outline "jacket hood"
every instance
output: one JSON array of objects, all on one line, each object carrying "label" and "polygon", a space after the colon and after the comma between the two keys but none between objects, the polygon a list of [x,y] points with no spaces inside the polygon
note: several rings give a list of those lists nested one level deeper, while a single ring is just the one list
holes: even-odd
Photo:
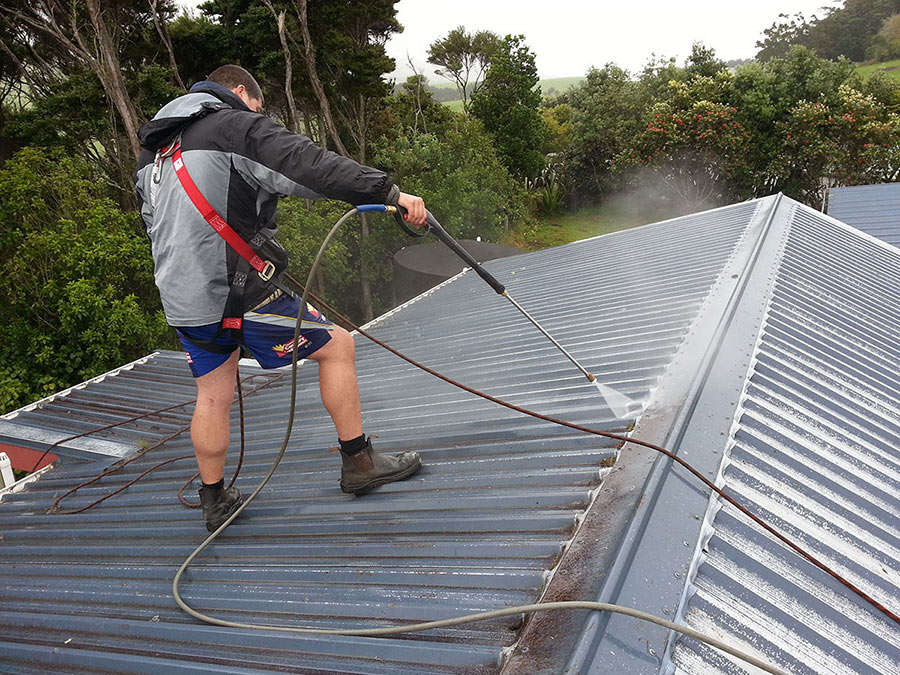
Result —
[{"label": "jacket hood", "polygon": [[192,86],[190,92],[171,101],[158,111],[152,120],[139,128],[138,134],[142,147],[154,152],[165,146],[183,130],[190,123],[212,112],[223,109],[230,108],[249,111],[249,109],[238,96],[220,84],[207,81],[201,81]]}]

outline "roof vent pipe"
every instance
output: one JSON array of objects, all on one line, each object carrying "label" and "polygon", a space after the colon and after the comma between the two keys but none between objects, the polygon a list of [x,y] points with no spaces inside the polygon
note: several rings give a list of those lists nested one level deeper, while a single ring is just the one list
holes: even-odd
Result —
[{"label": "roof vent pipe", "polygon": [[14,483],[15,479],[10,460],[6,453],[0,452],[0,488],[8,487]]}]

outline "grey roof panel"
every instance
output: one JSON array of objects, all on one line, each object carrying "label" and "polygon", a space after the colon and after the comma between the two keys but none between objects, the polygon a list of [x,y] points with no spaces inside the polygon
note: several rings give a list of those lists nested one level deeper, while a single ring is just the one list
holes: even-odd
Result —
[{"label": "grey roof panel", "polygon": [[[534,602],[596,494],[617,444],[515,414],[440,383],[367,342],[357,341],[365,426],[383,449],[421,449],[426,466],[418,476],[358,499],[338,491],[334,431],[318,400],[313,367],[301,367],[297,425],[285,461],[265,492],[186,574],[184,597],[224,619],[322,627],[379,626]],[[52,499],[96,473],[97,466],[63,458],[60,467],[18,493],[4,495],[0,509],[3,561],[0,573],[0,647],[9,669],[92,669],[130,672],[189,671],[210,667],[237,672],[496,672],[522,620],[515,617],[392,639],[356,639],[235,631],[202,625],[181,612],[170,597],[170,579],[178,565],[204,537],[199,514],[180,506],[175,492],[195,469],[190,457],[157,470],[129,490],[80,515],[47,515]],[[764,205],[752,202],[488,264],[514,296],[602,381],[646,401],[668,368],[748,226]],[[453,377],[507,399],[571,421],[624,432],[635,420],[615,420],[591,385],[508,305],[472,274],[464,274],[373,324],[372,330],[389,343]],[[181,354],[162,351],[140,364],[13,416],[9,423],[62,434],[80,432],[96,413],[97,424],[192,399],[193,388]],[[283,435],[289,384],[283,379],[247,396],[247,456],[239,485],[250,490],[267,470]],[[191,454],[190,438],[184,431],[139,460],[68,498],[62,508],[80,507],[159,461]],[[190,405],[150,419],[100,434],[130,449],[160,440],[189,424]],[[273,375],[246,365],[247,389]],[[233,420],[231,462],[236,458],[237,421]]]},{"label": "grey roof panel", "polygon": [[[900,608],[900,370],[900,251],[856,235],[852,229],[798,206],[785,233],[784,249],[737,414],[725,448],[719,484],[820,559],[888,607]],[[796,673],[900,673],[900,627],[854,594],[735,514],[718,499],[711,500],[684,607],[684,618],[696,628],[736,639]],[[674,649],[674,664],[681,673],[743,673],[745,668],[684,638]]]},{"label": "grey roof panel", "polygon": [[834,188],[829,189],[828,202],[828,214],[837,219],[891,244],[900,247],[900,183],[879,184]]},{"label": "grey roof panel", "polygon": [[[900,605],[900,490],[899,251],[783,197],[772,197],[488,264],[493,274],[599,378],[648,404],[640,419],[616,421],[584,379],[504,301],[467,273],[376,321],[372,329],[391,344],[449,375],[518,403],[580,423],[659,440],[890,607]],[[621,602],[690,623],[801,673],[898,673],[900,631],[877,611],[733,513],[658,455],[516,415],[439,383],[370,344],[357,341],[366,426],[381,447],[421,449],[427,464],[421,475],[359,499],[338,492],[332,428],[318,401],[313,368],[303,367],[296,433],[281,468],[264,493],[188,573],[182,592],[198,606],[224,618],[317,627],[386,625],[502,607],[568,593]],[[181,507],[174,493],[194,469],[191,458],[158,469],[132,488],[82,515],[48,516],[50,502],[112,461],[74,442],[59,466],[21,492],[1,495],[0,644],[6,671],[230,672],[471,673],[499,671],[518,672],[559,672],[560,662],[581,673],[746,672],[746,668],[704,646],[634,620],[588,613],[530,621],[518,642],[520,617],[389,639],[338,638],[223,629],[197,623],[179,611],[169,596],[173,571],[204,535],[197,513]],[[179,354],[164,352],[4,419],[0,433],[43,433],[50,439],[193,398],[193,386]],[[288,385],[283,378],[248,396],[248,450],[241,486],[252,487],[265,472],[282,437]],[[130,450],[166,438],[189,423],[187,406],[99,434],[110,447]],[[68,498],[63,507],[81,506],[160,460],[191,454],[189,435],[182,432],[137,462]],[[274,375],[245,365],[249,389]],[[620,455],[612,472],[600,466]]]}]

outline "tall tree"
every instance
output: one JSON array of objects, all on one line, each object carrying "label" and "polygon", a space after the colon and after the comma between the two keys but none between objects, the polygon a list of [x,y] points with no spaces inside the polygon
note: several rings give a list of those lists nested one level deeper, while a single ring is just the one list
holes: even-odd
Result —
[{"label": "tall tree", "polygon": [[522,35],[515,36],[509,35],[502,42],[491,62],[482,88],[472,96],[471,106],[472,114],[482,122],[494,141],[503,162],[513,174],[521,178],[534,178],[540,171],[545,160],[540,152],[546,131],[540,112],[541,94],[537,87],[538,79],[534,53],[528,48]]},{"label": "tall tree", "polygon": [[759,50],[756,55],[756,60],[763,61],[786,56],[792,46],[807,44],[810,30],[810,23],[814,23],[818,19],[814,16],[808,22],[802,13],[798,12],[792,16],[784,13],[780,13],[777,20],[767,29],[763,31],[764,39],[757,41],[756,46]]},{"label": "tall tree", "polygon": [[601,69],[590,68],[583,82],[569,91],[566,96],[572,108],[572,142],[565,164],[568,180],[579,200],[596,201],[619,186],[612,170],[612,161],[641,129],[646,108],[651,103],[646,88],[626,71],[614,64],[608,64]]},{"label": "tall tree", "polygon": [[[108,102],[105,120],[97,124],[83,141],[94,146],[94,154],[103,158],[101,168],[106,181],[118,188],[117,199],[124,205],[134,205],[131,173],[139,148],[137,129],[147,112],[172,93],[167,78],[174,73],[156,63],[165,61],[165,49],[153,24],[153,16],[164,25],[175,13],[172,0],[160,0],[151,4],[146,0],[71,0],[12,0],[0,4],[0,20],[7,29],[3,31],[3,53],[18,60],[18,69],[29,88],[23,100],[13,112],[26,114],[49,97],[57,97],[88,74],[100,84],[99,100]],[[93,114],[97,101],[87,98],[96,96],[92,86],[83,92],[85,110]],[[56,131],[65,143],[73,136],[65,123]],[[72,122],[83,134],[85,117],[77,114]],[[14,124],[16,115],[10,115],[10,124]]]},{"label": "tall tree", "polygon": [[308,5],[307,0],[294,0],[302,38],[303,58],[308,73],[309,81],[317,101],[327,137],[331,141],[338,152],[345,156],[349,156],[334,120],[330,103],[318,73],[316,62],[315,48],[309,28],[308,15]]},{"label": "tall tree", "polygon": [[125,137],[135,160],[140,151],[137,130],[139,123],[138,112],[126,87],[122,64],[122,55],[126,50],[132,31],[139,31],[163,11],[172,9],[157,2],[153,8],[146,2],[137,3],[133,0],[122,0],[100,4],[99,0],[85,0],[78,2],[66,2],[62,0],[36,0],[31,2],[16,2],[0,5],[0,10],[8,22],[17,22],[24,30],[22,37],[29,42],[40,44],[53,43],[57,57],[60,53],[70,62],[90,69],[100,81],[107,97],[113,106],[123,127]]},{"label": "tall tree", "polygon": [[439,67],[435,73],[455,83],[463,104],[464,110],[468,112],[469,98],[480,86],[491,59],[501,44],[499,36],[489,31],[481,31],[474,33],[467,32],[464,26],[459,26],[448,33],[446,37],[437,40],[430,45],[428,52],[428,62]]},{"label": "tall tree", "polygon": [[[308,6],[306,0],[270,0],[264,4],[238,0],[212,0],[200,6],[201,11],[220,22],[231,42],[241,46],[231,55],[254,73],[267,90],[267,100],[284,111],[283,118],[290,119],[290,106],[283,92],[290,90],[308,135],[337,151],[367,164],[372,130],[379,110],[391,89],[383,76],[394,69],[394,61],[386,55],[385,44],[390,35],[402,29],[396,20],[395,0],[373,0],[351,3],[340,0],[321,0]],[[366,320],[374,315],[370,275],[371,256],[365,251],[369,228],[366,217],[360,217],[359,247],[358,256],[361,316]],[[293,81],[290,87],[284,86],[288,58],[306,66],[290,70]],[[283,30],[279,31],[277,21],[283,15]]]}]

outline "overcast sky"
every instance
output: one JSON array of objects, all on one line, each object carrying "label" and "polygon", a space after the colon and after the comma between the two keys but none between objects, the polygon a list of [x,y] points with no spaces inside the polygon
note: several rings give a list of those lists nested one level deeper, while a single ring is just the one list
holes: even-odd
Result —
[{"label": "overcast sky", "polygon": [[[405,30],[391,39],[386,48],[397,63],[396,79],[402,80],[413,73],[406,64],[408,55],[418,69],[434,83],[447,81],[434,74],[434,67],[426,62],[428,45],[461,24],[469,31],[486,29],[501,35],[524,34],[528,45],[535,54],[539,75],[543,78],[583,76],[591,66],[601,67],[611,61],[633,72],[638,71],[652,55],[677,58],[680,64],[690,53],[692,44],[697,41],[713,48],[722,60],[752,58],[757,51],[755,44],[782,12],[791,15],[801,11],[807,19],[825,6],[843,5],[843,0],[701,0],[595,0],[450,0],[446,2],[431,0],[400,0],[397,4],[398,18]],[[181,0],[180,5],[194,8],[203,0]]]},{"label": "overcast sky", "polygon": [[558,0],[452,0],[444,4],[430,0],[400,0],[397,5],[399,20],[406,30],[390,40],[386,48],[398,65],[397,79],[403,79],[411,73],[404,66],[409,55],[418,69],[434,83],[446,81],[433,73],[434,67],[426,63],[427,45],[461,24],[469,31],[487,29],[500,35],[524,33],[528,45],[535,54],[540,78],[582,76],[590,66],[600,67],[611,61],[633,72],[640,69],[652,54],[677,57],[680,63],[690,54],[692,42],[699,41],[715,49],[718,56],[724,61],[755,56],[755,44],[780,13],[803,12],[807,19],[823,6],[834,6],[834,0],[754,0],[735,2],[727,0],[618,0],[614,1]]}]

